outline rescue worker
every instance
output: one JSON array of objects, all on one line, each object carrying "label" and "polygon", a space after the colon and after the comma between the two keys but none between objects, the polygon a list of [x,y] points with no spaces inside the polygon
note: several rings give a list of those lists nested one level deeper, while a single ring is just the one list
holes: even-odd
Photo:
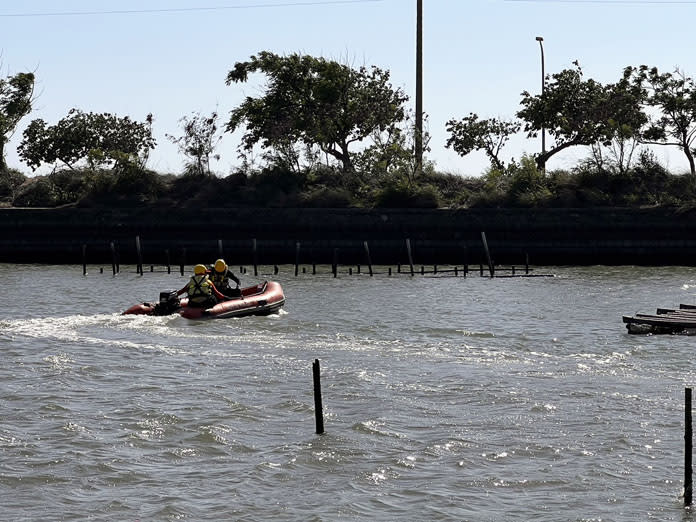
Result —
[{"label": "rescue worker", "polygon": [[217,304],[218,300],[226,300],[225,296],[218,290],[208,276],[206,266],[199,264],[194,267],[194,274],[186,285],[181,289],[177,291],[177,296],[186,293],[188,296],[188,306],[199,308],[209,308]]},{"label": "rescue worker", "polygon": [[[224,259],[218,259],[211,268],[210,273],[210,279],[218,290],[223,294],[229,298],[233,298],[242,296],[240,288],[239,290],[240,281],[229,269]],[[232,288],[230,284],[230,279],[236,283],[236,288]]]}]

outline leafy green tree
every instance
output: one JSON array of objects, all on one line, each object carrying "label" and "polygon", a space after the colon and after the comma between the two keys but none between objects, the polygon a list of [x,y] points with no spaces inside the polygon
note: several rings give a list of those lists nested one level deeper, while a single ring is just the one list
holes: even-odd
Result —
[{"label": "leafy green tree", "polygon": [[4,171],[0,171],[0,199],[7,199],[11,201],[16,195],[22,184],[27,180],[26,176],[16,169],[9,168]]},{"label": "leafy green tree", "polygon": [[472,113],[458,121],[454,119],[449,120],[445,126],[450,135],[445,147],[451,148],[461,156],[465,156],[474,151],[484,151],[488,157],[493,168],[502,171],[506,168],[500,157],[500,152],[511,136],[517,133],[521,127],[520,122],[505,121],[495,118],[480,120],[477,114]]},{"label": "leafy green tree", "polygon": [[18,73],[4,79],[0,79],[0,172],[5,172],[7,168],[5,157],[5,146],[13,134],[20,120],[30,112],[32,107],[35,77],[33,73]]},{"label": "leafy green tree", "polygon": [[217,112],[213,112],[210,116],[203,116],[199,113],[195,114],[190,118],[184,116],[180,121],[184,134],[178,137],[170,135],[166,135],[168,139],[178,146],[179,151],[189,158],[187,172],[197,175],[210,175],[210,159],[219,160],[220,156],[214,152],[222,137],[217,134],[218,128],[217,124],[218,116]]},{"label": "leafy green tree", "polygon": [[552,76],[546,85],[543,94],[533,96],[526,91],[522,93],[521,109],[516,115],[525,122],[524,128],[529,138],[536,137],[543,128],[554,138],[555,143],[550,149],[536,157],[537,165],[542,169],[550,157],[570,147],[580,145],[591,146],[597,143],[609,144],[618,132],[638,133],[646,119],[642,110],[643,92],[625,78],[615,84],[604,85],[591,79],[584,80],[580,66],[575,61],[576,69],[566,69]]},{"label": "leafy green tree", "polygon": [[643,142],[647,144],[676,146],[683,151],[689,163],[691,176],[696,176],[696,163],[694,159],[694,141],[696,137],[696,85],[693,80],[678,69],[671,73],[660,73],[656,67],[648,68],[645,64],[637,68],[628,67],[624,73],[632,76],[635,85],[645,90],[647,94],[646,104],[659,110],[659,114],[651,120],[648,127],[643,134]]},{"label": "leafy green tree", "polygon": [[[376,186],[394,182],[395,178],[404,180],[410,188],[416,183],[416,159],[414,155],[416,136],[416,130],[411,113],[407,115],[403,122],[391,125],[384,131],[376,130],[371,137],[372,144],[355,155],[355,165],[364,189],[371,190]],[[424,115],[421,142],[423,153],[429,152],[431,136],[427,130],[428,116]],[[421,177],[432,168],[431,163],[427,162],[421,168]]]},{"label": "leafy green tree", "polygon": [[116,168],[131,165],[144,166],[150,150],[155,147],[155,140],[152,135],[152,116],[148,115],[144,123],[131,120],[128,116],[120,117],[107,113],[85,113],[77,109],[71,109],[67,116],[54,125],[47,125],[43,119],[33,120],[23,133],[23,139],[18,148],[20,157],[34,170],[45,164],[53,164],[62,163],[70,169],[76,169],[83,160],[90,169],[108,166]]},{"label": "leafy green tree", "polygon": [[354,171],[351,145],[364,140],[377,130],[384,131],[390,126],[404,119],[404,102],[409,98],[399,89],[394,89],[389,82],[389,72],[376,67],[355,69],[337,62],[305,55],[281,56],[265,51],[245,62],[238,62],[227,75],[226,84],[246,82],[251,73],[261,72],[269,79],[264,94],[257,98],[247,97],[241,105],[232,111],[226,130],[231,133],[244,124],[243,147],[249,150],[259,143],[263,148],[280,148],[299,143],[319,147],[322,152],[340,162],[345,173]]}]

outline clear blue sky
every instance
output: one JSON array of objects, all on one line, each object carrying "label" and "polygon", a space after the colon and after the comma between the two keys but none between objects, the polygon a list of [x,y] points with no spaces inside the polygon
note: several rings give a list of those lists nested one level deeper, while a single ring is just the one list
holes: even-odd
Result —
[{"label": "clear blue sky", "polygon": [[[382,0],[355,2],[256,0],[62,0],[28,0],[0,5],[2,76],[28,70],[36,71],[38,99],[35,108],[8,145],[8,165],[30,172],[15,153],[24,125],[36,117],[53,124],[75,107],[87,112],[109,112],[141,121],[152,112],[157,146],[148,165],[160,172],[180,172],[183,159],[164,134],[180,134],[178,119],[196,112],[209,113],[217,109],[223,119],[244,96],[261,93],[259,82],[226,86],[224,80],[233,65],[264,49],[283,54],[299,52],[359,65],[375,65],[391,71],[393,83],[415,100],[415,26],[416,0]],[[440,170],[470,176],[478,176],[489,165],[481,152],[462,158],[446,148],[445,122],[475,112],[482,117],[512,118],[519,108],[521,91],[539,92],[541,82],[541,57],[536,36],[543,36],[546,73],[559,72],[578,59],[587,76],[603,83],[616,82],[625,66],[645,64],[669,71],[678,66],[690,75],[696,74],[692,26],[696,16],[696,1],[584,0],[424,0],[424,111],[428,114],[432,151],[428,154]],[[218,149],[223,158],[212,167],[225,176],[237,162],[238,136],[226,135]],[[540,141],[520,138],[509,144],[502,155],[507,159],[540,150]],[[659,147],[657,154],[672,171],[682,171],[686,165],[680,152]],[[579,148],[549,162],[548,169],[571,166],[588,152]],[[123,13],[129,10],[169,11]]]}]

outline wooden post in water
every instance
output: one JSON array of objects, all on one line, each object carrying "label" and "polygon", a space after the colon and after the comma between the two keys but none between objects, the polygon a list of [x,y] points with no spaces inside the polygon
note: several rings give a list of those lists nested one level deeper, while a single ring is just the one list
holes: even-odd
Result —
[{"label": "wooden post in water", "polygon": [[363,244],[366,255],[369,272],[369,274],[372,278],[373,274],[373,273],[371,257],[369,248],[368,243],[367,241],[364,241]]},{"label": "wooden post in water", "polygon": [[143,267],[142,256],[140,236],[138,235],[135,239],[137,258],[137,273],[141,275],[143,275]]},{"label": "wooden post in water", "polygon": [[525,274],[528,274],[529,272],[529,257],[528,253],[525,253]]},{"label": "wooden post in water", "polygon": [[467,249],[466,244],[463,240],[462,242],[463,254],[464,261],[463,270],[463,276],[467,278],[468,270],[468,253]]},{"label": "wooden post in water", "polygon": [[338,265],[338,248],[334,248],[333,253],[333,260],[332,267],[333,277],[335,278],[337,277]]},{"label": "wooden post in water", "polygon": [[113,241],[111,241],[110,244],[110,249],[112,257],[112,272],[113,276],[115,276],[117,272],[117,259],[115,245]]},{"label": "wooden post in water", "polygon": [[166,260],[167,272],[169,274],[171,274],[171,267],[169,250],[167,249],[165,249],[165,256]]},{"label": "wooden post in water", "polygon": [[390,266],[388,269],[388,276],[392,276],[392,269]]},{"label": "wooden post in water", "polygon": [[87,245],[83,244],[82,247],[82,256],[83,272],[83,276],[87,276],[86,254]]},{"label": "wooden post in water", "polygon": [[312,274],[315,275],[316,273],[316,265],[314,262],[312,265]]},{"label": "wooden post in water", "polygon": [[258,267],[257,246],[257,241],[254,237],[252,240],[253,259],[254,269],[254,276],[257,277],[258,275]]},{"label": "wooden post in water", "polygon": [[494,276],[494,268],[491,256],[489,250],[486,238],[485,232],[481,231],[481,237],[489,268],[490,276],[492,279]]},{"label": "wooden post in water", "polygon": [[406,243],[407,253],[410,266],[411,277],[412,276],[414,276],[414,267],[412,253],[410,240],[408,237],[405,241]]},{"label": "wooden post in water", "polygon": [[184,276],[185,267],[186,259],[186,248],[182,248],[181,254],[180,267],[180,272],[181,276]]},{"label": "wooden post in water", "polygon": [[685,441],[685,458],[684,481],[684,505],[689,507],[692,503],[692,495],[693,491],[692,476],[692,388],[685,388],[685,433],[684,437]]},{"label": "wooden post in water", "polygon": [[315,405],[316,434],[323,434],[324,432],[323,410],[320,377],[320,367],[319,360],[315,359],[313,366],[314,401]]},{"label": "wooden post in water", "polygon": [[299,271],[299,267],[300,251],[301,245],[299,241],[297,241],[295,247],[296,245],[295,252],[295,275],[297,278]]},{"label": "wooden post in water", "polygon": [[222,259],[223,257],[224,259],[223,244],[223,243],[221,239],[219,239],[217,240],[218,248],[218,257]]}]

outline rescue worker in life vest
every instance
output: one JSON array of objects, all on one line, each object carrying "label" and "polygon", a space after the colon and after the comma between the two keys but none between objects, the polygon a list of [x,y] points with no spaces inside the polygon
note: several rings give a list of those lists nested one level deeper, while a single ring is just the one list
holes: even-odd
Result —
[{"label": "rescue worker in life vest", "polygon": [[[241,297],[241,290],[239,289],[240,281],[229,269],[224,259],[218,259],[211,268],[209,277],[217,289],[223,294],[229,298]],[[237,285],[235,289],[230,286],[230,280],[234,281]]]},{"label": "rescue worker in life vest", "polygon": [[187,292],[188,298],[188,307],[209,308],[217,304],[218,300],[222,301],[226,299],[224,295],[219,292],[208,276],[206,266],[199,264],[194,267],[194,274],[186,285],[181,289],[177,291],[177,296]]}]

